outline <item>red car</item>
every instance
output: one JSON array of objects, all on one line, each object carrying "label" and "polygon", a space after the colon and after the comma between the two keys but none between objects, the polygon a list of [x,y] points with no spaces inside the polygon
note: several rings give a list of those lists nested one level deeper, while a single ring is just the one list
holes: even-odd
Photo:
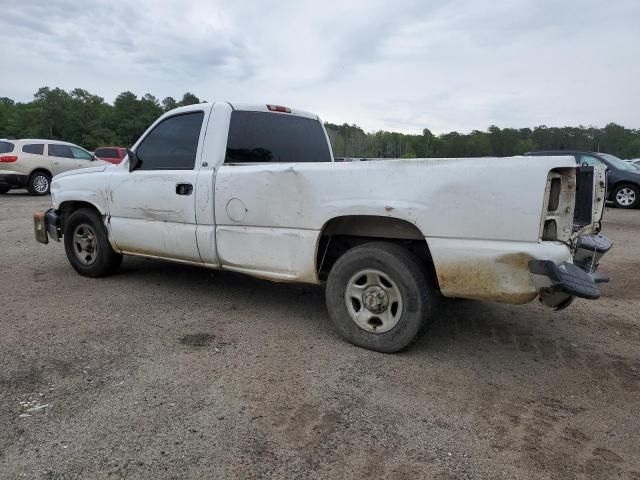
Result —
[{"label": "red car", "polygon": [[126,148],[122,147],[100,147],[95,150],[94,155],[98,158],[102,160],[107,161],[114,164],[119,164],[123,159],[126,154]]}]

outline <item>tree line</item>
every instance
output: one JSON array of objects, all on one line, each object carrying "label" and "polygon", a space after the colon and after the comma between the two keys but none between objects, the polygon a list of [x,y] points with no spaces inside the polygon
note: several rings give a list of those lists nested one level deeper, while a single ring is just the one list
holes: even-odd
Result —
[{"label": "tree line", "polygon": [[42,87],[38,90],[33,101],[24,103],[15,101],[6,97],[0,97],[0,138],[16,139],[21,138],[42,138],[68,141],[92,150],[100,146],[121,146],[130,147],[148,127],[154,121],[163,113],[176,107],[199,103],[200,99],[192,93],[185,93],[180,101],[168,96],[161,101],[149,93],[138,98],[134,93],[127,91],[118,95],[112,105],[107,103],[103,98],[78,88],[68,92],[59,88]]},{"label": "tree line", "polygon": [[640,158],[640,130],[629,129],[611,122],[602,128],[580,126],[576,127],[556,127],[538,126],[534,128],[502,128],[492,126],[486,131],[475,130],[470,133],[451,132],[437,135],[425,128],[421,135],[382,131],[367,133],[356,125],[344,125],[326,124],[335,157],[407,158],[506,156],[521,155],[529,151],[542,150],[570,149],[611,153],[622,158]]},{"label": "tree line", "polygon": [[[623,158],[640,158],[640,130],[628,128],[612,123],[600,128],[590,126],[566,127],[502,128],[493,125],[485,131],[475,130],[469,133],[450,132],[437,135],[425,128],[421,134],[407,134],[386,131],[366,132],[356,125],[326,123],[335,157],[375,157],[398,158],[500,156],[519,155],[531,150],[550,149],[574,149],[607,152]],[[107,145],[130,147],[153,121],[164,112],[180,106],[201,103],[200,99],[192,93],[185,93],[179,101],[170,96],[161,100],[150,94],[139,97],[129,91],[119,94],[112,104],[84,89],[65,90],[58,88],[41,87],[30,102],[18,102],[6,97],[0,97],[0,138],[44,138],[65,140],[81,145],[90,150]]]}]

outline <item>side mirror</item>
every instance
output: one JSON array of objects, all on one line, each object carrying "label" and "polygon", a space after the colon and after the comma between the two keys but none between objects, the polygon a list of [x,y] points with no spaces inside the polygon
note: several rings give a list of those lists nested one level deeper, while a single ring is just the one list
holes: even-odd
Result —
[{"label": "side mirror", "polygon": [[142,162],[132,150],[128,149],[126,151],[128,159],[129,159],[129,172],[133,171],[141,166]]},{"label": "side mirror", "polygon": [[92,154],[91,162],[92,161],[94,161],[98,160],[98,159],[95,154]]}]

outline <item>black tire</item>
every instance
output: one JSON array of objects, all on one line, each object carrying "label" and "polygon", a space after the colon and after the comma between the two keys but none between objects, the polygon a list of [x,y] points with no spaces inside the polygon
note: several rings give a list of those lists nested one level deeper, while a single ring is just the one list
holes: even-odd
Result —
[{"label": "black tire", "polygon": [[[436,301],[435,290],[429,283],[422,267],[416,258],[404,248],[396,244],[384,242],[372,242],[350,249],[336,261],[329,274],[326,286],[326,302],[330,317],[335,327],[342,337],[353,344],[379,352],[390,353],[399,351],[411,344],[430,319]],[[359,283],[358,276],[363,271],[380,272],[386,276],[386,283],[392,282],[390,287],[400,294],[402,305],[395,324],[391,321],[392,328],[381,333],[370,330],[378,328],[374,323],[366,330],[355,322],[351,312],[357,311],[359,301],[350,296],[351,306],[347,302],[347,287]],[[361,309],[365,316],[374,315],[364,304],[366,300],[366,290],[376,288],[371,285],[363,291]],[[369,284],[368,276],[365,272],[365,286]],[[391,314],[392,302],[386,309]],[[384,326],[375,316],[371,321],[376,320]]]},{"label": "black tire", "polygon": [[[101,217],[95,210],[88,208],[82,208],[73,212],[64,222],[64,239],[65,251],[69,261],[75,270],[83,276],[94,277],[108,276],[116,271],[122,262],[122,255],[113,250],[108,240],[107,234]],[[84,232],[86,238],[80,239],[74,237],[76,233],[80,234]],[[83,249],[80,242],[88,242]]]},{"label": "black tire", "polygon": [[628,209],[637,208],[640,206],[640,190],[637,185],[629,184],[624,184],[616,187],[612,194],[611,199],[616,207]]},{"label": "black tire", "polygon": [[36,171],[31,174],[28,180],[27,185],[27,189],[30,194],[34,196],[41,196],[46,195],[50,193],[51,177],[49,174],[43,171]]},{"label": "black tire", "polygon": [[5,194],[9,192],[10,191],[10,187],[8,186],[0,186],[0,194]]}]

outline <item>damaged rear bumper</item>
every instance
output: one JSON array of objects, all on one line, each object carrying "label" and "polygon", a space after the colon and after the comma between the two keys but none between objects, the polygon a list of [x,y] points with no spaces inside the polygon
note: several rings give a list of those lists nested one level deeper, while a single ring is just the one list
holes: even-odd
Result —
[{"label": "damaged rear bumper", "polygon": [[573,259],[573,263],[565,262],[557,264],[550,260],[531,260],[528,264],[530,273],[542,303],[557,310],[565,308],[570,305],[575,298],[596,299],[600,297],[600,292],[597,284],[610,281],[607,276],[597,273],[598,264],[603,255],[609,251],[613,244],[608,238],[598,235],[585,235],[578,238]]}]

